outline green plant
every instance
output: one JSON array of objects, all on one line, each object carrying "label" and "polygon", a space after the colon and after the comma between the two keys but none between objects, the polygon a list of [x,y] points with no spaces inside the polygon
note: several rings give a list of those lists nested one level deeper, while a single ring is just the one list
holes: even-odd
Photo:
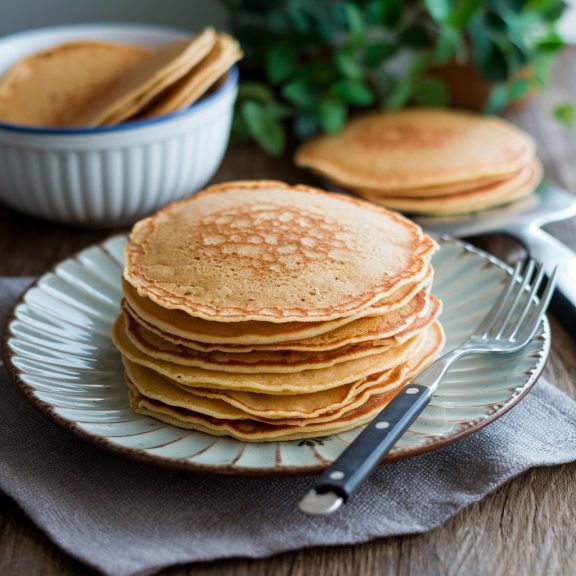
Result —
[{"label": "green plant", "polygon": [[450,96],[449,87],[434,71],[449,62],[472,63],[491,89],[485,111],[495,112],[526,95],[533,86],[545,84],[555,55],[563,44],[554,27],[565,6],[560,0],[276,0],[224,0],[229,12],[233,32],[242,44],[246,56],[241,65],[242,77],[233,128],[234,139],[254,138],[269,154],[278,155],[285,149],[287,128],[291,127],[297,138],[307,138],[321,131],[332,133],[339,132],[352,110],[370,107],[398,108],[410,104],[436,106],[447,105]]}]

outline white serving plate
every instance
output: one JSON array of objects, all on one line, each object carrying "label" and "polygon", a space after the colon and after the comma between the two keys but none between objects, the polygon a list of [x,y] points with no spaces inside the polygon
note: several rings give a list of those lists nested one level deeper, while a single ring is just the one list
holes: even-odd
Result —
[{"label": "white serving plate", "polygon": [[[178,428],[135,413],[130,409],[120,357],[110,338],[111,325],[119,313],[125,236],[118,236],[64,261],[39,279],[24,295],[15,308],[6,330],[5,361],[15,380],[34,403],[59,423],[96,444],[134,458],[186,469],[237,474],[301,474],[315,472],[329,465],[359,433],[358,429],[327,437],[283,442],[250,443]],[[498,418],[520,400],[535,383],[544,366],[551,345],[548,321],[544,318],[541,327],[529,345],[521,352],[509,355],[470,356],[458,362],[441,383],[430,404],[390,453],[387,460],[413,456],[442,446],[476,431]],[[498,260],[464,243],[454,241],[441,243],[441,248],[433,258],[435,273],[433,292],[442,300],[444,307],[440,319],[446,333],[445,351],[452,349],[474,331],[498,295],[510,271]]]}]

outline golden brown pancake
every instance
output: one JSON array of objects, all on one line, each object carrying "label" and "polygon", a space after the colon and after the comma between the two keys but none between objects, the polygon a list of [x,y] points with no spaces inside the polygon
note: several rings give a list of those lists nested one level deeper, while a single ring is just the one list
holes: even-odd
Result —
[{"label": "golden brown pancake", "polygon": [[177,202],[135,225],[127,245],[124,278],[143,295],[164,308],[181,310],[195,317],[218,322],[263,321],[282,323],[292,321],[326,321],[356,314],[424,275],[436,245],[417,225],[399,215],[368,203],[302,186],[292,186],[272,181],[245,181],[218,185],[183,201]]},{"label": "golden brown pancake", "polygon": [[238,43],[227,34],[220,33],[217,37],[215,44],[205,58],[192,70],[177,82],[167,88],[151,106],[143,112],[141,117],[147,118],[177,111],[186,108],[199,99],[228,71],[233,64],[242,58],[242,52]]},{"label": "golden brown pancake", "polygon": [[515,201],[530,195],[541,182],[543,173],[541,164],[538,160],[534,160],[516,177],[497,185],[493,185],[457,194],[433,198],[411,198],[391,197],[372,192],[358,191],[360,195],[373,202],[390,208],[416,214],[447,215],[467,213],[486,209]]},{"label": "golden brown pancake", "polygon": [[[263,422],[251,418],[241,419],[219,418],[177,406],[169,405],[161,401],[142,396],[131,381],[127,379],[133,409],[143,414],[148,415],[180,427],[189,428],[217,435],[229,435],[245,441],[261,441],[286,440],[333,434],[359,426],[371,420],[394,396],[398,389],[410,379],[407,377],[396,380],[393,389],[370,395],[359,406],[347,411],[336,410],[334,419],[329,413],[294,424]],[[441,345],[443,338],[439,324],[434,324],[428,335],[427,339],[431,348]],[[202,400],[204,409],[214,412],[218,409],[232,415],[231,407],[224,407],[223,403],[212,403],[210,407]]]},{"label": "golden brown pancake", "polygon": [[132,69],[148,57],[150,52],[144,48],[115,43],[86,41],[62,44],[28,57],[14,65],[0,80],[0,121],[43,127],[70,125],[72,117],[99,96],[106,92]]},{"label": "golden brown pancake", "polygon": [[[130,342],[144,354],[155,359],[185,366],[194,366],[210,370],[221,370],[234,373],[291,373],[305,370],[326,368],[344,362],[363,357],[381,353],[390,348],[390,344],[378,345],[381,340],[375,339],[347,344],[324,351],[261,350],[239,353],[234,353],[217,351],[211,352],[200,351],[193,348],[165,340],[133,319],[128,313],[122,319],[126,335]],[[404,322],[398,323],[393,327],[394,333],[403,332],[416,317],[416,313]],[[426,304],[426,296],[422,294],[421,305],[423,311]],[[385,315],[380,324],[385,324]],[[360,337],[361,333],[353,332]]]},{"label": "golden brown pancake", "polygon": [[89,106],[85,107],[74,119],[74,125],[81,126],[92,126],[105,125],[122,121],[141,109],[165,88],[185,75],[201,61],[209,52],[214,45],[216,38],[216,33],[212,28],[208,28],[191,39],[175,42],[165,46],[156,51],[125,75],[109,90]]},{"label": "golden brown pancake", "polygon": [[423,344],[423,336],[421,332],[405,342],[393,347],[386,348],[380,353],[341,363],[321,369],[310,369],[288,374],[274,373],[234,373],[221,370],[207,370],[202,368],[180,365],[151,357],[141,352],[125,334],[123,316],[120,316],[113,327],[112,337],[115,344],[125,358],[137,364],[147,367],[168,378],[188,387],[239,390],[283,395],[290,394],[310,393],[343,385],[392,368],[400,364],[407,358],[417,352]]},{"label": "golden brown pancake", "polygon": [[[396,189],[392,188],[386,188],[385,183],[378,189],[363,188],[359,187],[369,193],[386,195],[395,197],[410,198],[424,198],[442,196],[453,194],[458,194],[493,184],[498,184],[518,175],[525,167],[509,175],[501,176],[503,175],[492,176],[461,182],[457,182],[434,186],[415,188]],[[316,170],[313,170],[317,175],[328,183],[332,184],[343,191],[352,189],[348,185],[338,181],[333,177],[327,176]]]},{"label": "golden brown pancake", "polygon": [[432,322],[440,312],[440,302],[433,296],[428,296],[427,291],[421,291],[406,307],[383,315],[363,317],[329,332],[301,340],[268,344],[253,344],[244,346],[237,344],[207,344],[169,334],[142,320],[126,303],[122,310],[143,328],[163,340],[176,345],[207,353],[215,352],[244,353],[255,351],[288,351],[321,352],[361,342],[370,342],[377,347],[388,347],[404,341]]},{"label": "golden brown pancake", "polygon": [[[281,343],[283,348],[292,349],[288,343],[314,337],[334,330],[363,317],[395,313],[399,309],[405,307],[420,292],[429,286],[432,278],[432,268],[428,265],[422,278],[404,286],[372,306],[361,311],[356,315],[348,316],[325,322],[294,322],[277,323],[261,321],[229,322],[213,322],[193,317],[181,310],[171,310],[163,308],[149,299],[138,295],[137,290],[124,280],[122,284],[128,311],[138,321],[161,336],[181,345],[180,339],[210,346],[225,351],[221,346],[239,345],[244,346],[254,346],[256,350],[261,346],[271,346]],[[201,345],[198,349],[207,349]]]},{"label": "golden brown pancake", "polygon": [[483,178],[509,175],[521,169],[534,158],[535,148],[533,141],[527,134],[504,120],[460,111],[436,109],[409,109],[390,112],[376,112],[364,115],[350,121],[340,133],[335,135],[323,135],[304,143],[297,151],[295,159],[297,165],[310,168],[349,188],[386,189],[402,190],[438,186],[477,180]]},{"label": "golden brown pancake", "polygon": [[164,377],[149,369],[124,359],[127,376],[141,395],[174,406],[178,406],[220,418],[237,419],[250,418],[265,422],[279,422],[294,424],[303,419],[316,419],[329,413],[328,421],[336,416],[336,412],[342,413],[355,408],[367,400],[370,395],[387,391],[397,386],[400,381],[412,377],[427,365],[440,348],[442,341],[437,339],[437,332],[433,329],[428,332],[428,336],[421,350],[406,362],[392,369],[346,385],[318,392],[283,396],[224,390],[215,390],[199,388],[191,389],[180,385]]}]

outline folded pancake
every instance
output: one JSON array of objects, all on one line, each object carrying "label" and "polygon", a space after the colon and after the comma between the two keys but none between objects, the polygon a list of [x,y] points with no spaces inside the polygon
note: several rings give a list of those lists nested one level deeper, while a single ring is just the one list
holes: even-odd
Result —
[{"label": "folded pancake", "polygon": [[436,244],[417,225],[397,214],[354,199],[300,186],[292,186],[272,181],[246,181],[217,185],[188,199],[173,204],[135,225],[126,248],[125,278],[139,293],[164,308],[181,310],[194,317],[217,322],[263,321],[281,323],[292,321],[307,322],[327,321],[357,314],[416,280],[424,277]]}]

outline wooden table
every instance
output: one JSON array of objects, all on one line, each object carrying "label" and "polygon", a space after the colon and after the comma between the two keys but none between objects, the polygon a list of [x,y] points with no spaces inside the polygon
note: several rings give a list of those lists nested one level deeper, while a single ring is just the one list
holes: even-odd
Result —
[{"label": "wooden table", "polygon": [[[532,470],[511,481],[484,500],[462,511],[442,526],[423,535],[384,539],[361,545],[313,549],[284,554],[265,560],[231,560],[171,569],[166,574],[279,576],[284,575],[324,574],[328,575],[437,574],[493,575],[576,574],[576,468],[575,464]],[[32,219],[0,206],[0,275],[39,275],[56,262],[118,230],[93,230],[69,228]],[[550,89],[536,97],[524,107],[509,114],[510,118],[534,136],[548,177],[576,194],[576,127],[571,131],[555,123],[550,117],[550,108],[556,100],[570,99],[576,103],[576,51],[567,51],[560,60]],[[8,497],[0,495],[0,574],[34,576],[89,574],[93,572],[59,550],[35,527]],[[311,182],[310,177],[293,166],[289,158],[272,160],[251,146],[231,150],[214,180],[277,178],[292,183]],[[576,341],[552,318],[553,349],[544,375],[561,389],[576,399]],[[576,218],[547,227],[551,233],[576,251]],[[498,239],[474,239],[503,258],[519,252],[512,241]]]}]

